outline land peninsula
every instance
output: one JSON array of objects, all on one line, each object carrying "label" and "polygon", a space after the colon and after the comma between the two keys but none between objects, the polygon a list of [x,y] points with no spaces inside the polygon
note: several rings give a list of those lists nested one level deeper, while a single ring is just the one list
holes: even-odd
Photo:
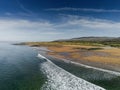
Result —
[{"label": "land peninsula", "polygon": [[79,63],[80,63],[96,67],[112,70],[120,72],[120,37],[114,38],[116,37],[82,37],[80,38],[76,38],[63,40],[59,40],[48,42],[29,42],[21,43],[21,45],[28,45],[34,47],[45,47],[50,50],[46,53],[49,55],[56,58],[69,60],[72,61]]}]

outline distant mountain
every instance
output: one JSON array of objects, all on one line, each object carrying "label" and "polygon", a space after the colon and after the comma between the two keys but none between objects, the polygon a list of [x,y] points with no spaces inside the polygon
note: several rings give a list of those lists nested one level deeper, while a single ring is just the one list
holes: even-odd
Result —
[{"label": "distant mountain", "polygon": [[118,38],[112,37],[82,37],[78,38],[73,38],[70,40],[74,40],[87,41],[106,41],[115,39],[119,39]]},{"label": "distant mountain", "polygon": [[120,37],[80,37],[78,38],[67,39],[59,40],[55,40],[58,41],[117,41],[115,40],[120,41]]}]

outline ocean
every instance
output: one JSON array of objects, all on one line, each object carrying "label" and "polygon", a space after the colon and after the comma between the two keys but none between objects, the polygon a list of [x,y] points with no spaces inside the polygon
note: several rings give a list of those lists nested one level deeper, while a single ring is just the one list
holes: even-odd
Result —
[{"label": "ocean", "polygon": [[[106,90],[120,90],[120,76],[118,76],[105,72],[97,70],[91,69],[93,68],[88,68],[77,65],[71,64],[73,63],[68,63],[57,59],[48,57],[44,54],[42,55],[37,53],[43,52],[45,52],[44,51],[33,48],[27,46],[17,45],[12,45],[12,43],[0,43],[0,90]],[[42,56],[45,55],[46,57]]]},{"label": "ocean", "polygon": [[40,65],[40,59],[37,58],[37,52],[31,48],[26,46],[13,45],[10,43],[0,43],[0,90],[40,90],[40,89],[44,83],[45,81],[45,77],[40,70],[39,63]]}]

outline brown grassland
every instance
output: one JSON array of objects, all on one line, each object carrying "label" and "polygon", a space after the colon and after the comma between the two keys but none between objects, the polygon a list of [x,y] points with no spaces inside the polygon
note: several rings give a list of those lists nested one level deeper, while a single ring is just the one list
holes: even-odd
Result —
[{"label": "brown grassland", "polygon": [[[100,67],[101,67],[114,70],[119,71],[120,71],[120,48],[114,47],[105,46],[101,46],[85,45],[80,45],[72,44],[74,45],[69,44],[51,43],[39,43],[38,47],[39,46],[44,46],[48,48],[52,52],[48,52],[48,54],[54,57],[61,58],[74,61],[80,63],[82,63],[95,66]],[[37,46],[37,44],[30,43],[27,45],[33,46]]]}]

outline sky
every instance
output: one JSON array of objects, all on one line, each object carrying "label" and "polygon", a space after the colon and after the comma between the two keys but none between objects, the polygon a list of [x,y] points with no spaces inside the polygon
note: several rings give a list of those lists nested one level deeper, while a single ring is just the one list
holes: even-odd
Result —
[{"label": "sky", "polygon": [[0,41],[49,41],[61,39],[66,39],[80,37],[96,36],[103,37],[101,36],[110,37],[120,37],[120,0],[0,0]]}]

